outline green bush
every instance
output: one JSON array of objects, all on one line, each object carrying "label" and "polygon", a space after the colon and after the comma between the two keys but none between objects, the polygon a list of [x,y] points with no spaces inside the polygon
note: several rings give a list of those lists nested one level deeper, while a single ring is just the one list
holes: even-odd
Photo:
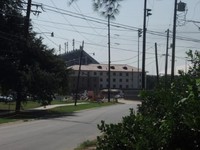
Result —
[{"label": "green bush", "polygon": [[200,150],[200,101],[198,88],[199,86],[199,81],[198,76],[194,76],[194,71],[197,71],[197,69],[191,69],[192,71],[187,74],[180,72],[179,76],[175,78],[174,82],[168,87],[164,84],[160,83],[155,90],[149,92],[145,91],[141,92],[142,104],[138,109],[137,113],[131,110],[130,115],[123,118],[122,122],[115,124],[106,124],[103,120],[98,127],[103,134],[104,135],[97,138],[97,150]]}]

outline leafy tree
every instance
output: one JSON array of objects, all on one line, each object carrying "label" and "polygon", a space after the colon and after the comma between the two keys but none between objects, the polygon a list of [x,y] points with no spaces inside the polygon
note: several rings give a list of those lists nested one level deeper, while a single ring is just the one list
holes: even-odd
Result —
[{"label": "leafy tree", "polygon": [[18,89],[14,83],[19,80],[19,73],[18,69],[20,65],[20,59],[22,56],[23,51],[24,47],[22,46],[22,42],[24,42],[23,35],[23,30],[24,18],[23,18],[21,9],[23,8],[22,3],[22,1],[2,0],[0,3],[1,3],[0,8],[0,71],[1,69],[0,81],[2,88],[3,92],[7,92],[11,89]]},{"label": "leafy tree", "polygon": [[24,25],[25,19],[22,13],[23,4],[21,0],[2,0],[0,3],[0,53],[0,68],[1,72],[0,77],[0,84],[2,91],[5,94],[12,92],[16,99],[16,111],[20,111],[21,102],[26,101],[27,96],[35,98],[40,102],[45,103],[51,101],[56,93],[62,93],[67,91],[67,76],[68,72],[66,68],[65,63],[59,58],[53,54],[54,51],[49,49],[44,45],[42,43],[42,38],[36,38],[35,34],[30,27],[29,34],[29,38],[27,39],[24,38]]},{"label": "leafy tree", "polygon": [[153,150],[186,150],[190,149],[194,150],[198,150],[200,146],[200,113],[199,80],[199,76],[197,76],[200,67],[199,62],[200,58],[198,52],[192,53],[192,50],[188,54],[193,64],[188,74],[180,71],[178,77],[176,77],[172,85],[166,88],[165,84],[159,86],[153,91],[145,91],[141,93],[142,100],[142,104],[139,108],[138,113],[131,112],[129,116],[124,117],[121,123],[115,124],[106,124],[103,121],[98,127],[104,135],[99,137],[98,136],[97,149],[113,149],[142,150],[146,149]]},{"label": "leafy tree", "polygon": [[[93,0],[93,5],[94,11],[98,12],[104,17],[108,19],[108,69],[109,67],[108,72],[108,103],[110,100],[110,61],[111,63],[110,58],[110,21],[111,19],[115,19],[115,15],[119,14],[120,2],[124,1],[122,0]],[[71,5],[74,1],[78,1],[76,0],[70,0],[69,4]]]}]

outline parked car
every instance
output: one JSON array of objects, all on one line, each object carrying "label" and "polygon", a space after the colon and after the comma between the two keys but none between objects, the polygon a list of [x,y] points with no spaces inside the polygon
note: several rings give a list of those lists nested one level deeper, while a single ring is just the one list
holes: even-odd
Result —
[{"label": "parked car", "polygon": [[14,101],[13,97],[11,96],[0,96],[0,102],[10,102]]}]

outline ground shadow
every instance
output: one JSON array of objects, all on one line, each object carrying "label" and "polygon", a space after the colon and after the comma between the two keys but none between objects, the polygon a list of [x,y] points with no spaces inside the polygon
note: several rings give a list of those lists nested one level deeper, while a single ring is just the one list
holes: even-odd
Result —
[{"label": "ground shadow", "polygon": [[16,113],[13,111],[0,110],[0,118],[11,119],[23,120],[40,119],[47,119],[63,117],[68,116],[75,116],[75,112],[71,112],[63,113],[54,111],[46,110],[30,110],[22,111],[18,113]]}]

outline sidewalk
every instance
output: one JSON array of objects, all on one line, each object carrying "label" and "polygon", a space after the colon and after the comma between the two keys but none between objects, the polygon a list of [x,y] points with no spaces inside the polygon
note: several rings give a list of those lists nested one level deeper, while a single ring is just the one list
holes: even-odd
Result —
[{"label": "sidewalk", "polygon": [[[70,106],[74,105],[74,103],[70,103],[68,104],[60,104],[48,105],[44,106],[31,109],[28,110],[45,110],[54,108],[64,106]],[[88,104],[87,102],[80,102],[82,103],[77,103],[77,105]]]},{"label": "sidewalk", "polygon": [[[64,106],[73,106],[74,104],[75,103],[71,103],[67,104],[61,104],[47,105],[45,107],[43,106],[31,109],[28,110],[45,110],[54,108]],[[119,104],[120,103],[129,104],[141,104],[141,102],[139,101],[130,100],[118,99]],[[82,103],[77,103],[77,105],[88,104],[87,102],[80,102]]]},{"label": "sidewalk", "polygon": [[141,104],[141,101],[137,100],[128,100],[122,99],[118,99],[119,104],[120,103],[129,104]]},{"label": "sidewalk", "polygon": [[[74,103],[70,103],[68,104],[58,104],[50,105],[46,105],[46,107],[42,106],[41,107],[33,108],[25,110],[21,110],[21,112],[27,112],[39,110],[46,110],[58,107],[65,106],[70,106],[74,105]],[[13,111],[6,111],[4,112],[0,112],[0,116],[8,115],[9,114],[15,114],[15,112]],[[77,105],[88,104],[87,102],[80,102],[82,103],[77,103]]]}]

